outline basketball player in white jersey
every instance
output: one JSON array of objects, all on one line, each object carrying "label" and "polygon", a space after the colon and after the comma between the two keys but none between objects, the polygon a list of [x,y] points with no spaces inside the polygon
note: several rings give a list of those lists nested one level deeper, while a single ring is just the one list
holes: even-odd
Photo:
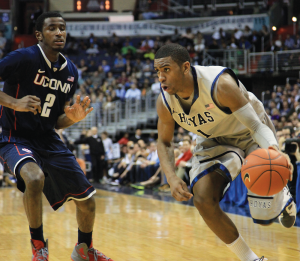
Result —
[{"label": "basketball player in white jersey", "polygon": [[[218,66],[191,66],[188,52],[185,48],[177,44],[169,44],[161,47],[155,54],[154,67],[157,72],[161,86],[161,94],[157,99],[158,125],[158,153],[162,167],[171,188],[172,196],[179,201],[189,200],[193,195],[189,191],[186,185],[175,173],[174,150],[171,142],[174,132],[175,121],[185,129],[198,135],[193,158],[192,168],[190,172],[191,189],[194,195],[194,204],[210,229],[243,261],[264,260],[264,257],[259,258],[248,246],[229,217],[221,210],[219,203],[230,184],[239,174],[244,158],[251,152],[260,147],[273,149],[279,151],[274,128],[263,108],[262,103],[251,93],[246,90],[231,69]],[[296,209],[295,204],[287,188],[274,196],[262,197],[248,191],[248,198],[251,215],[255,223],[266,225],[271,224],[277,217],[283,226],[290,227],[294,225],[296,216]],[[293,167],[287,155],[283,154],[288,159],[291,179]]]}]

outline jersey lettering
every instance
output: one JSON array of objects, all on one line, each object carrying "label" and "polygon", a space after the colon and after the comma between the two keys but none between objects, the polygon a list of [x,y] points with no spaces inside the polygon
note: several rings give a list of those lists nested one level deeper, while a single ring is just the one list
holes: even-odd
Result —
[{"label": "jersey lettering", "polygon": [[204,112],[205,116],[206,116],[208,121],[210,122],[214,122],[214,120],[212,116],[210,116],[210,112]]},{"label": "jersey lettering", "polygon": [[206,124],[207,123],[203,117],[199,114],[197,115],[199,120],[199,125]]},{"label": "jersey lettering", "polygon": [[43,86],[44,87],[48,87],[53,90],[58,90],[59,88],[61,92],[65,93],[69,93],[72,87],[73,86],[68,83],[64,83],[64,85],[60,80],[54,79],[50,79],[46,76],[42,76],[40,79],[40,74],[37,74],[34,81],[34,84]]}]

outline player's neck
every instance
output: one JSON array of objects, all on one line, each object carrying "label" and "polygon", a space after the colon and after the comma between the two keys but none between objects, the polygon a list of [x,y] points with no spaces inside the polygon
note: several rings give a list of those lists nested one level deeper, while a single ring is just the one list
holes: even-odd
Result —
[{"label": "player's neck", "polygon": [[44,45],[41,41],[39,44],[43,51],[46,56],[50,62],[57,62],[59,58],[59,52],[57,51],[55,51],[51,49],[48,46]]},{"label": "player's neck", "polygon": [[194,80],[191,69],[189,73],[189,74],[185,76],[185,80],[184,78],[182,88],[178,93],[177,91],[177,95],[181,97],[182,98],[187,98],[191,96],[194,91]]}]

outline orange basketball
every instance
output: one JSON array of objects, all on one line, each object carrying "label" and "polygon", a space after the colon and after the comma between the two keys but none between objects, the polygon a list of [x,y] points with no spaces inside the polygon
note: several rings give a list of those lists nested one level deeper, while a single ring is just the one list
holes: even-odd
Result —
[{"label": "orange basketball", "polygon": [[289,174],[288,163],[287,159],[278,152],[274,150],[268,149],[258,149],[249,154],[246,158],[241,169],[241,176],[244,183],[249,190],[254,193],[263,196],[268,196],[273,195],[281,191],[287,183],[289,179]]}]

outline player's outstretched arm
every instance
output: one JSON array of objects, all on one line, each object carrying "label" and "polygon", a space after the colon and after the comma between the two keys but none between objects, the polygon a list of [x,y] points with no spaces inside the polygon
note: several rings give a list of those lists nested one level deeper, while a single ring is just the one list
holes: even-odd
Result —
[{"label": "player's outstretched arm", "polygon": [[65,108],[64,110],[65,114],[60,115],[57,121],[56,125],[56,129],[60,129],[69,127],[75,123],[80,121],[84,119],[93,109],[93,107],[89,107],[91,101],[90,100],[88,96],[86,96],[81,102],[81,99],[79,95],[77,95],[76,100],[76,102],[71,106],[70,107],[69,102],[66,103]]},{"label": "player's outstretched arm", "polygon": [[171,189],[172,196],[178,201],[184,201],[189,200],[192,196],[183,180],[176,176],[175,172],[175,168],[174,149],[171,142],[174,134],[175,122],[170,113],[164,105],[160,94],[157,100],[157,111],[159,119],[158,120],[158,138],[157,147],[158,155],[160,160],[160,164],[166,176]]},{"label": "player's outstretched arm", "polygon": [[37,97],[32,95],[28,95],[20,99],[17,99],[12,97],[1,91],[0,92],[0,104],[5,107],[12,109],[16,111],[25,112],[31,112],[35,114],[35,116],[38,112],[41,113],[41,103],[40,98]]}]

